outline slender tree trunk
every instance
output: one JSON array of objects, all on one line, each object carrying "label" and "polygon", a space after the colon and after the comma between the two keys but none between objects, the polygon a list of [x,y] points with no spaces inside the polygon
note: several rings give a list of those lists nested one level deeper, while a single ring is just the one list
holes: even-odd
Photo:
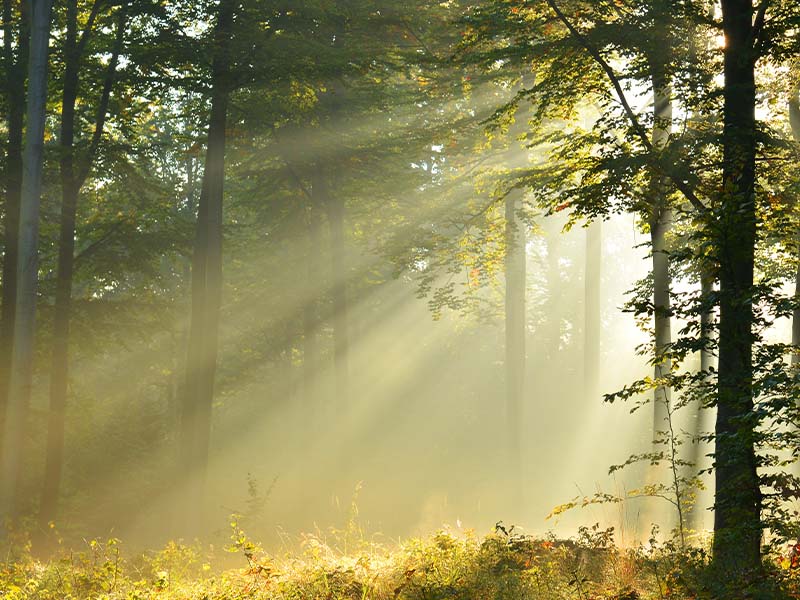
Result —
[{"label": "slender tree trunk", "polygon": [[[651,239],[653,258],[655,347],[655,361],[654,375],[656,379],[668,376],[671,370],[671,360],[667,354],[671,342],[670,289],[669,262],[666,248],[665,233],[669,226],[668,222],[664,222],[659,219],[658,223],[651,224]],[[667,385],[660,385],[654,389],[653,434],[653,440],[664,437],[658,434],[667,431],[669,427],[667,421],[671,398],[671,388]],[[668,217],[669,210],[665,208],[660,217]]]},{"label": "slender tree trunk", "polygon": [[307,410],[307,414],[313,414],[316,406],[316,392],[319,375],[319,353],[317,337],[319,321],[318,306],[318,297],[320,290],[322,271],[318,258],[321,246],[321,223],[316,193],[325,185],[320,179],[319,171],[315,169],[312,177],[311,192],[306,211],[307,217],[307,236],[308,240],[306,261],[307,267],[307,280],[305,288],[303,315],[303,392]]},{"label": "slender tree trunk", "polygon": [[[800,345],[800,307],[796,307],[793,312],[792,323],[792,343],[796,350]],[[795,268],[795,290],[794,292],[795,302],[800,303],[800,236],[797,236],[797,243],[798,249],[796,252],[797,260],[797,264]],[[791,362],[794,366],[800,364],[800,353],[796,351],[792,353]]]},{"label": "slender tree trunk", "polygon": [[526,357],[526,332],[527,328],[525,308],[526,304],[526,238],[524,225],[518,215],[522,193],[518,190],[513,190],[507,196],[505,202],[505,365],[506,391],[506,429],[508,438],[509,460],[509,471],[515,496],[512,500],[516,510],[522,508],[522,458],[521,435],[524,401]]},{"label": "slender tree trunk", "polygon": [[36,299],[38,278],[38,234],[39,210],[42,182],[45,120],[46,112],[48,59],[51,15],[51,0],[31,0],[31,38],[28,77],[27,113],[20,210],[17,303],[8,405],[3,440],[0,480],[0,518],[16,515],[21,508],[19,487],[26,434],[32,381]]},{"label": "slender tree trunk", "polygon": [[755,201],[756,101],[752,31],[753,6],[751,0],[722,0],[723,27],[726,43],[724,54],[724,106],[722,206],[714,226],[719,264],[720,295],[718,392],[715,437],[716,485],[713,560],[716,567],[737,579],[760,572],[761,500],[755,449],[756,416],[753,409],[753,369],[752,354],[754,313],[752,303],[754,275],[754,250],[757,238]]},{"label": "slender tree trunk", "polygon": [[344,201],[337,193],[331,193],[325,177],[327,171],[323,171],[318,184],[322,186],[320,199],[325,202],[330,232],[330,246],[332,289],[332,319],[334,342],[334,367],[337,405],[345,410],[349,403],[349,323],[347,289],[348,271],[347,273],[344,220]]},{"label": "slender tree trunk", "polygon": [[[87,154],[77,159],[75,155],[75,106],[77,101],[82,51],[77,35],[77,2],[72,1],[67,4],[67,32],[65,42],[66,63],[63,88],[60,142],[61,155],[60,168],[62,194],[54,316],[53,346],[50,376],[50,405],[44,479],[39,516],[40,525],[44,531],[48,523],[56,518],[63,460],[65,421],[69,375],[69,348],[76,217],[80,191],[90,171],[105,122],[115,72],[121,49],[125,27],[125,4],[121,5],[111,57],[100,97],[92,140]],[[87,27],[80,40],[85,44],[92,31]]]},{"label": "slender tree trunk", "polygon": [[[700,400],[694,407],[694,411],[692,427],[692,441],[689,454],[687,458],[689,465],[687,469],[689,477],[698,477],[700,472],[707,468],[705,457],[708,453],[707,444],[701,437],[707,435],[709,428],[707,421],[709,412]],[[700,370],[704,375],[705,381],[709,384],[712,376],[710,370],[713,365],[713,353],[710,345],[713,328],[713,310],[708,309],[701,312],[700,335],[702,343],[700,354]],[[710,307],[709,299],[713,291],[714,277],[708,267],[703,267],[700,277],[701,289],[701,296],[703,304]],[[688,516],[690,529],[697,530],[702,526],[702,512],[695,506],[689,508]]]},{"label": "slender tree trunk", "polygon": [[[660,175],[654,175],[651,182],[652,204],[650,223],[653,268],[654,342],[654,377],[658,379],[668,376],[671,371],[671,360],[668,353],[672,339],[671,332],[671,316],[669,259],[666,236],[672,224],[672,215],[667,196],[666,182]],[[667,144],[671,129],[672,111],[671,87],[660,63],[655,63],[653,67],[654,117],[652,136],[653,148],[657,150],[662,149]],[[658,434],[669,429],[668,419],[671,399],[671,388],[667,385],[660,385],[654,389],[653,434],[654,442],[663,437]]]},{"label": "slender tree trunk", "polygon": [[[2,273],[2,308],[0,314],[0,436],[2,432],[8,396],[14,325],[14,317],[16,309],[18,246],[18,238],[22,176],[22,147],[25,106],[25,91],[26,71],[29,48],[29,30],[27,10],[21,10],[19,14],[18,35],[13,28],[14,12],[11,0],[3,0],[3,59],[6,70],[6,81],[5,92],[8,109],[6,155],[5,166],[4,247]],[[16,56],[11,42],[16,39],[18,45]]]},{"label": "slender tree trunk", "polygon": [[[793,139],[798,148],[800,148],[800,82],[792,90],[789,101],[789,110],[790,122],[793,135]],[[792,344],[797,348],[800,344],[800,306],[793,311],[792,322]],[[795,301],[800,303],[800,234],[798,234],[795,240],[797,245],[795,253],[797,259],[795,283]],[[800,364],[800,354],[796,350],[792,355],[791,360],[792,364],[796,365]]]},{"label": "slender tree trunk", "polygon": [[[561,338],[561,313],[560,306],[561,300],[560,296],[562,284],[558,252],[560,247],[560,232],[548,232],[546,237],[547,261],[546,284],[547,288],[546,319],[543,325],[545,333],[544,338],[545,347],[543,351],[547,364],[539,365],[545,369],[551,368],[559,359],[559,354]],[[531,361],[537,363],[541,361]]]},{"label": "slender tree trunk", "polygon": [[602,226],[600,220],[590,224],[586,229],[585,255],[584,332],[584,395],[587,400],[594,400],[599,391],[601,312]]},{"label": "slender tree trunk", "polygon": [[211,421],[218,348],[219,322],[222,288],[222,220],[227,112],[230,89],[229,74],[229,52],[235,5],[234,0],[220,0],[218,18],[215,30],[215,52],[212,70],[212,93],[206,157],[199,202],[195,244],[192,265],[192,312],[190,325],[186,380],[182,404],[181,453],[184,474],[188,479],[188,504],[185,512],[187,528],[191,531],[200,524],[204,511],[204,497],[211,429]]}]

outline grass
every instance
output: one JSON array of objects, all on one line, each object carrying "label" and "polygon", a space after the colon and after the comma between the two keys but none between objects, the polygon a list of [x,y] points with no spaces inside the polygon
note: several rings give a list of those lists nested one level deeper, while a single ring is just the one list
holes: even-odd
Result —
[{"label": "grass", "polygon": [[[614,545],[612,529],[582,528],[574,539],[533,538],[498,525],[493,532],[481,537],[469,532],[460,535],[444,529],[426,538],[414,538],[390,548],[363,540],[327,541],[318,535],[303,535],[299,552],[281,557],[270,556],[248,538],[233,518],[231,542],[227,549],[241,566],[220,568],[225,559],[211,548],[172,542],[160,551],[127,556],[117,539],[87,541],[82,549],[61,548],[50,560],[37,560],[25,535],[12,536],[0,568],[0,596],[5,600],[86,600],[95,599],[156,600],[233,600],[244,599],[303,600],[591,600],[699,599],[719,597],[719,588],[708,573],[708,553],[700,547],[684,551],[669,543],[622,549]],[[787,558],[770,559],[769,591],[737,590],[732,598],[800,598],[798,576]]]}]

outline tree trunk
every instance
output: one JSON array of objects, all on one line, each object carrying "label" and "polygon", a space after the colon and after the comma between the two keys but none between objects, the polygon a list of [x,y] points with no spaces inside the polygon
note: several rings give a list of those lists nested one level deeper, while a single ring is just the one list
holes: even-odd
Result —
[{"label": "tree trunk", "polygon": [[512,190],[505,199],[505,370],[506,392],[506,430],[508,438],[509,462],[508,468],[514,492],[513,505],[514,510],[522,508],[522,459],[521,434],[524,400],[526,356],[526,331],[527,327],[525,310],[526,290],[526,239],[524,225],[518,215],[519,205],[523,194],[518,190]]},{"label": "tree trunk", "polygon": [[[794,366],[800,364],[800,353],[798,353],[797,348],[800,347],[800,305],[793,310],[792,323],[792,343],[795,348],[791,358],[791,362]],[[796,251],[797,263],[795,269],[795,290],[794,294],[795,302],[800,303],[800,236],[797,236],[797,242],[798,250]]]},{"label": "tree trunk", "polygon": [[[671,360],[667,354],[671,342],[670,289],[669,261],[666,249],[665,235],[670,223],[661,219],[670,218],[668,209],[664,208],[657,223],[651,224],[651,237],[653,261],[655,353],[654,375],[656,379],[668,376],[671,371]],[[654,441],[664,437],[659,435],[669,429],[668,419],[671,397],[671,388],[666,385],[658,385],[654,391],[653,431],[652,432]]]},{"label": "tree trunk", "polygon": [[[706,422],[709,412],[701,401],[693,405],[692,441],[688,458],[687,473],[689,477],[698,477],[700,472],[707,468],[705,457],[708,453],[707,442],[700,438],[708,433],[709,426]],[[713,365],[713,353],[710,347],[714,314],[712,310],[704,310],[701,314],[700,331],[700,337],[703,344],[700,353],[700,370],[706,382],[710,383],[711,375],[710,370]],[[703,266],[700,277],[702,303],[710,308],[709,298],[713,292],[714,277],[707,266]],[[689,508],[688,516],[690,529],[697,530],[702,526],[702,512],[695,506]]]},{"label": "tree trunk", "polygon": [[584,395],[587,400],[593,401],[599,392],[600,356],[601,306],[602,233],[602,225],[600,220],[592,223],[586,228],[584,298]]},{"label": "tree trunk", "polygon": [[[9,388],[9,380],[13,343],[14,317],[16,309],[18,246],[18,238],[22,176],[22,146],[25,108],[25,96],[26,66],[29,50],[29,35],[27,10],[21,10],[19,16],[20,25],[16,35],[13,27],[14,13],[11,0],[3,0],[3,59],[6,71],[6,82],[5,95],[8,109],[5,178],[4,233],[5,237],[2,272],[2,307],[0,315],[0,436],[2,434]],[[15,58],[12,42],[16,38],[18,45],[17,55]]]},{"label": "tree trunk", "polygon": [[349,346],[347,282],[348,276],[346,264],[345,232],[344,227],[344,202],[338,194],[331,194],[325,178],[327,171],[323,169],[319,179],[321,199],[326,207],[330,232],[330,246],[332,289],[332,319],[334,342],[334,366],[337,406],[346,411],[349,402]]},{"label": "tree trunk", "polygon": [[315,168],[311,184],[311,195],[307,199],[307,239],[308,243],[306,260],[307,268],[307,280],[305,288],[303,315],[303,391],[306,408],[305,415],[315,415],[317,382],[319,377],[319,352],[317,340],[319,322],[318,305],[322,273],[318,258],[321,246],[321,223],[319,212],[320,205],[317,201],[317,194],[324,185],[320,178],[320,172]]},{"label": "tree trunk", "polygon": [[28,413],[32,382],[36,300],[38,277],[38,234],[39,210],[42,182],[45,119],[46,115],[48,58],[51,14],[51,0],[31,0],[31,38],[28,77],[27,111],[20,210],[19,249],[17,273],[17,311],[15,317],[14,341],[11,367],[9,393],[2,450],[2,469],[0,473],[0,518],[17,515],[21,508],[19,485],[27,429]]},{"label": "tree trunk", "polygon": [[[794,142],[800,148],[800,82],[792,90],[789,101],[789,111],[790,121]],[[797,352],[797,347],[800,346],[800,306],[793,311],[792,322],[792,343],[795,347],[795,352],[792,353],[791,362],[794,366],[800,364],[800,353]],[[796,266],[795,281],[795,301],[800,303],[800,233],[795,240],[797,245],[795,253],[798,261]]]},{"label": "tree trunk", "polygon": [[218,348],[219,321],[222,289],[222,220],[227,112],[230,89],[229,72],[229,52],[235,4],[233,0],[220,0],[218,17],[215,29],[215,51],[212,72],[212,93],[206,156],[199,205],[192,268],[192,305],[186,375],[182,405],[181,444],[181,464],[188,483],[188,504],[184,512],[188,531],[193,531],[202,522],[210,440],[212,408]]},{"label": "tree trunk", "polygon": [[[652,202],[650,223],[653,269],[654,343],[654,376],[657,380],[671,374],[671,360],[667,353],[672,340],[671,331],[671,318],[669,258],[666,241],[666,236],[672,224],[672,214],[668,203],[666,181],[659,175],[654,174],[651,183]],[[671,130],[672,110],[671,87],[663,69],[663,64],[653,60],[654,120],[652,134],[653,148],[657,151],[666,147]],[[654,442],[660,438],[659,433],[669,430],[668,422],[671,398],[671,388],[667,385],[658,385],[654,390],[653,430],[652,434]]]},{"label": "tree trunk", "polygon": [[755,177],[756,138],[754,60],[752,33],[753,8],[751,0],[722,0],[723,27],[726,43],[724,54],[724,103],[722,204],[719,216],[713,225],[719,264],[720,295],[718,392],[715,436],[716,488],[713,550],[713,562],[718,569],[737,579],[760,572],[761,499],[755,450],[755,428],[757,419],[753,409],[753,369],[752,354],[754,314],[752,304],[754,272],[754,250],[756,242]]},{"label": "tree trunk", "polygon": [[[65,69],[62,102],[60,145],[60,170],[62,194],[54,317],[53,345],[50,378],[50,405],[44,478],[39,517],[42,530],[56,517],[63,459],[65,420],[69,375],[69,331],[71,315],[75,233],[77,206],[80,191],[90,171],[105,122],[111,90],[125,30],[125,4],[121,5],[114,43],[98,106],[94,132],[87,154],[77,160],[75,154],[75,107],[78,95],[79,74],[84,46],[78,42],[77,27],[78,11],[76,2],[72,0],[67,5],[67,26],[65,44]],[[85,44],[92,32],[91,27],[95,18],[91,18],[80,40]]]}]

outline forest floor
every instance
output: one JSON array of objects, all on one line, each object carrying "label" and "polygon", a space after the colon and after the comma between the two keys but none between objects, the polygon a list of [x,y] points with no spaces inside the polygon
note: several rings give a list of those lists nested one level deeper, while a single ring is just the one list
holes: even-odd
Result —
[{"label": "forest floor", "polygon": [[[585,527],[573,540],[541,539],[517,534],[500,526],[483,538],[470,533],[456,535],[444,529],[426,538],[414,538],[391,548],[351,537],[345,531],[334,542],[317,535],[303,536],[300,551],[279,557],[269,555],[247,537],[234,520],[228,557],[236,559],[240,567],[220,567],[225,561],[210,548],[171,542],[162,550],[128,556],[117,539],[87,541],[81,550],[62,548],[47,561],[34,558],[29,541],[17,539],[0,561],[0,597],[4,600],[153,600],[237,600],[241,599],[312,600],[590,600],[698,599],[719,597],[708,569],[708,552],[700,548],[682,551],[669,542],[631,549],[614,547],[612,531]],[[800,598],[800,577],[788,558],[775,557],[768,563],[768,592],[738,590],[731,598]]]}]

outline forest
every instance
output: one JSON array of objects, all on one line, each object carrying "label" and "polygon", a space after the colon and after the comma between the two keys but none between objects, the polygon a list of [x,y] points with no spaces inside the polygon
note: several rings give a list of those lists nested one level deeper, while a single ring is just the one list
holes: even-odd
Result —
[{"label": "forest", "polygon": [[547,600],[800,599],[800,3],[783,0],[2,0],[0,79],[0,599],[25,600]]}]

